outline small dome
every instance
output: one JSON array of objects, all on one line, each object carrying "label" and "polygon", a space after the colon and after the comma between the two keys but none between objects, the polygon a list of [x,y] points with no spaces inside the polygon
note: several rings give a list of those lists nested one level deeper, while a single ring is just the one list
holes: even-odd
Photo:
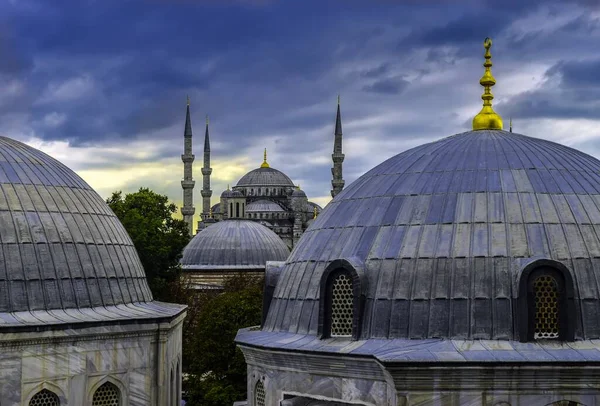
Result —
[{"label": "small dome", "polygon": [[266,200],[258,200],[250,203],[246,205],[246,212],[283,212],[285,211],[281,206],[276,203],[272,201]]},{"label": "small dome", "polygon": [[282,239],[265,226],[249,220],[225,220],[209,226],[194,236],[183,252],[183,256],[181,260],[182,268],[187,270],[202,269],[226,269],[230,270],[243,269],[258,269],[266,267],[266,261],[284,261],[290,253]]},{"label": "small dome", "polygon": [[[451,338],[518,339],[516,312],[511,306],[519,296],[518,281],[525,267],[541,263],[566,268],[575,282],[573,299],[581,312],[577,319],[575,336],[587,339],[600,339],[597,314],[586,310],[587,303],[600,301],[600,267],[597,260],[600,255],[600,161],[584,153],[556,143],[499,130],[478,130],[455,135],[405,151],[376,166],[347,187],[333,199],[305,232],[289,257],[278,282],[265,326],[266,330],[300,332],[315,331],[319,315],[314,309],[317,287],[326,267],[335,260],[351,259],[364,269],[364,285],[368,288],[360,338]],[[287,323],[287,317],[293,317],[299,323]],[[290,308],[302,311],[288,314]]]},{"label": "small dome", "polygon": [[231,198],[233,194],[233,191],[229,189],[222,191],[220,198]]},{"label": "small dome", "polygon": [[244,196],[241,192],[237,190],[233,190],[230,195],[229,198],[244,198]]},{"label": "small dome", "polygon": [[153,301],[140,260],[131,240],[123,226],[102,198],[74,172],[61,163],[42,152],[10,138],[0,137],[0,181],[2,192],[0,203],[0,236],[3,258],[0,262],[0,313],[98,307]]},{"label": "small dome", "polygon": [[211,208],[213,214],[219,214],[220,212],[221,206],[220,208],[220,203],[214,204]]},{"label": "small dome", "polygon": [[295,188],[291,196],[300,198],[307,197],[306,193],[301,189],[299,188]]},{"label": "small dome", "polygon": [[290,178],[279,170],[269,167],[262,167],[250,171],[239,180],[236,186],[272,186],[293,187],[294,185]]}]

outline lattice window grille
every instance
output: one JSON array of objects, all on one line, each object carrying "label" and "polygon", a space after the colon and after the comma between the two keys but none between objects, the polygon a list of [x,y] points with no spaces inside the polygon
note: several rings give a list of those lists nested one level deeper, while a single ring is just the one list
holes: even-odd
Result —
[{"label": "lattice window grille", "polygon": [[60,406],[60,400],[56,394],[46,389],[44,389],[38,393],[29,401],[29,406]]},{"label": "lattice window grille", "polygon": [[352,336],[353,314],[353,292],[352,281],[348,275],[342,273],[336,276],[333,281],[331,303],[331,328],[330,335],[333,337],[345,337]]},{"label": "lattice window grille", "polygon": [[559,337],[558,318],[558,288],[556,280],[552,277],[547,275],[537,277],[534,282],[535,302],[535,326],[534,339],[553,339]]},{"label": "lattice window grille", "polygon": [[264,385],[262,381],[258,381],[255,388],[255,406],[265,406],[266,402],[265,403],[266,395]]},{"label": "lattice window grille", "polygon": [[92,406],[120,406],[120,393],[117,387],[113,384],[109,382],[106,382],[97,389],[93,397]]}]

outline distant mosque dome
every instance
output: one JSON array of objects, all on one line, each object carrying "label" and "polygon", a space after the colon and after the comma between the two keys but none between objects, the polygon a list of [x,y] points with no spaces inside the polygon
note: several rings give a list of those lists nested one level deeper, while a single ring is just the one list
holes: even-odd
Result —
[{"label": "distant mosque dome", "polygon": [[306,193],[298,187],[296,187],[292,193],[292,197],[307,197]]},{"label": "distant mosque dome", "polygon": [[244,175],[235,186],[267,186],[290,187],[294,187],[294,184],[290,178],[282,172],[274,168],[269,167],[267,168],[258,168],[251,171]]},{"label": "distant mosque dome", "polygon": [[267,162],[267,153],[265,149],[263,162],[260,167],[249,172],[240,179],[236,185],[236,187],[261,186],[266,186],[273,187],[271,186],[284,187],[294,187],[294,185],[290,178],[282,172],[276,169],[270,167],[270,166]]},{"label": "distant mosque dome", "polygon": [[256,222],[248,220],[224,220],[209,226],[197,234],[184,249],[181,261],[183,270],[227,270],[264,269],[267,261],[284,261],[289,254],[289,250],[283,240],[266,227]]}]

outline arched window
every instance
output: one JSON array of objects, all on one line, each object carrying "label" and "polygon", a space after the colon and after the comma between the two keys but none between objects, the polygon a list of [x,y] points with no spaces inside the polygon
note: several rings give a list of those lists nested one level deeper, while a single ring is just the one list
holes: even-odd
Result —
[{"label": "arched window", "polygon": [[345,272],[339,272],[331,278],[329,285],[329,299],[327,305],[330,309],[329,328],[330,337],[352,337],[352,332],[354,309],[354,300],[352,278]]},{"label": "arched window", "polygon": [[542,339],[558,339],[564,341],[574,341],[575,318],[573,285],[570,273],[564,265],[555,261],[545,260],[539,260],[525,267],[521,275],[519,291],[519,335],[521,341],[530,341]]},{"label": "arched window", "polygon": [[239,218],[240,216],[240,203],[238,202],[235,203],[236,211],[236,218]]},{"label": "arched window", "polygon": [[233,217],[233,203],[230,203],[229,217],[231,217],[229,218]]},{"label": "arched window", "polygon": [[121,398],[119,389],[112,382],[106,382],[100,386],[93,395],[92,406],[121,406]]},{"label": "arched window", "polygon": [[254,406],[265,406],[266,403],[265,398],[266,400],[266,395],[264,385],[260,379],[256,384],[255,388],[254,399]]},{"label": "arched window", "polygon": [[559,311],[558,300],[559,298],[557,281],[552,276],[543,274],[536,277],[533,283],[533,291],[535,311],[535,322],[534,339],[538,339],[543,338],[550,339],[559,337]]},{"label": "arched window", "polygon": [[31,398],[30,403],[29,401],[29,406],[60,406],[60,400],[56,394],[46,389],[43,389]]}]

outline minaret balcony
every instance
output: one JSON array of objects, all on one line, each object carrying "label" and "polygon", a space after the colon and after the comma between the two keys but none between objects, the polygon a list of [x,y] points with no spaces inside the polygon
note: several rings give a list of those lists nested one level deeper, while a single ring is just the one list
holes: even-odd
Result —
[{"label": "minaret balcony", "polygon": [[204,197],[211,197],[212,195],[212,190],[206,190],[202,189],[201,192],[201,196]]},{"label": "minaret balcony", "polygon": [[185,189],[190,189],[194,188],[195,182],[194,180],[185,180],[185,179],[181,181],[182,188]]},{"label": "minaret balcony", "polygon": [[193,154],[183,154],[182,153],[181,158],[184,164],[185,163],[192,163],[195,159],[195,155]]},{"label": "minaret balcony", "polygon": [[183,206],[185,207],[181,207],[181,211],[182,215],[187,216],[194,215],[195,213],[195,208],[193,207],[187,207]]},{"label": "minaret balcony", "polygon": [[344,158],[345,158],[345,154],[341,153],[333,153],[332,155],[332,159],[334,163],[339,163],[343,162]]},{"label": "minaret balcony", "polygon": [[346,182],[342,179],[340,180],[336,179],[333,179],[331,183],[334,188],[339,187],[343,187],[345,183]]},{"label": "minaret balcony", "polygon": [[201,169],[202,175],[206,176],[211,175],[212,171],[212,168],[203,168]]}]

